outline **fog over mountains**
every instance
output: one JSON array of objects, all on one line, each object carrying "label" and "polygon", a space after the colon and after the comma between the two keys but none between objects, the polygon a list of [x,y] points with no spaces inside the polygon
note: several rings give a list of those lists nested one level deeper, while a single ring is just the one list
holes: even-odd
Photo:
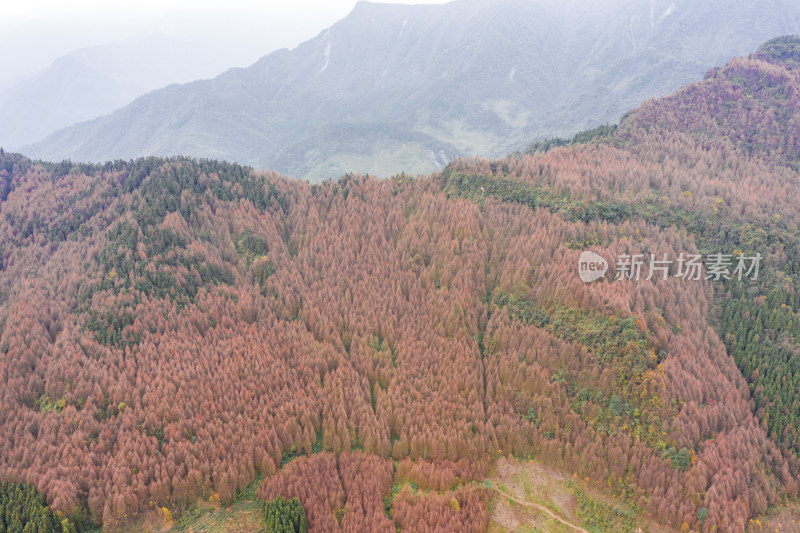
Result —
[{"label": "fog over mountains", "polygon": [[385,175],[401,171],[426,172],[441,168],[454,156],[472,155],[495,156],[520,148],[533,139],[572,132],[619,119],[621,114],[647,98],[669,93],[733,56],[746,54],[770,37],[800,32],[800,4],[789,0],[651,0],[612,0],[608,2],[499,0],[495,2],[458,0],[442,5],[396,5],[362,2],[343,20],[295,49],[276,51],[247,68],[230,70],[213,79],[166,87],[145,95],[112,114],[66,128],[22,149],[27,155],[52,160],[96,161],[151,155],[184,155],[231,160],[312,180],[354,171]]},{"label": "fog over mountains", "polygon": [[0,146],[13,149],[39,140],[58,129],[108,113],[126,105],[139,96],[172,83],[181,83],[213,76],[228,68],[220,68],[222,57],[218,57],[206,48],[200,49],[196,43],[157,34],[126,42],[105,44],[78,49],[55,59],[49,67],[19,79],[0,89]]}]

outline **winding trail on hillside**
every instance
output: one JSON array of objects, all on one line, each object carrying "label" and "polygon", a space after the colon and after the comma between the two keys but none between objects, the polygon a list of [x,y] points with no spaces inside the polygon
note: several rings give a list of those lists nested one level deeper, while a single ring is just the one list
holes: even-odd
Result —
[{"label": "winding trail on hillside", "polygon": [[545,513],[556,520],[574,529],[583,533],[591,533],[577,525],[571,523],[560,517],[542,505],[517,498],[506,492],[500,489],[493,483],[493,489],[503,496],[519,504],[526,506],[535,508]]}]

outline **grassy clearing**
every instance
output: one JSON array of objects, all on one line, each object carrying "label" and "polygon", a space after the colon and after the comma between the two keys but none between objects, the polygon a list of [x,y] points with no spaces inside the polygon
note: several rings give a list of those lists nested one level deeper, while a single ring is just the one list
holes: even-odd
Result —
[{"label": "grassy clearing", "polygon": [[256,501],[241,501],[226,508],[220,508],[196,518],[184,525],[172,529],[171,532],[190,533],[264,533],[263,518],[263,503]]},{"label": "grassy clearing", "polygon": [[[541,506],[567,521],[592,532],[605,530],[597,528],[598,517],[614,523],[620,533],[628,529],[618,527],[617,518],[627,518],[631,513],[618,499],[614,499],[562,471],[531,460],[523,460],[501,457],[494,464],[489,473],[488,485],[520,500]],[[566,532],[573,533],[575,530],[554,519],[543,511],[514,501],[499,493],[495,493],[489,503],[490,521],[489,533]],[[676,530],[657,524],[640,515],[636,515],[632,518],[634,526],[633,531],[640,527],[647,533],[674,533]],[[608,516],[592,514],[592,511],[608,511]]]}]

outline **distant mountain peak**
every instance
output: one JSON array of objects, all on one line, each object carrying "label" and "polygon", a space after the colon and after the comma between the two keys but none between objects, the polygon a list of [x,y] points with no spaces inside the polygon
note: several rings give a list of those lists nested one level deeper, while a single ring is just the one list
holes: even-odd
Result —
[{"label": "distant mountain peak", "polygon": [[225,159],[308,179],[334,177],[350,171],[389,176],[398,172],[427,173],[441,168],[452,156],[502,156],[540,138],[569,134],[604,123],[617,121],[622,113],[649,98],[669,94],[733,57],[750,53],[771,36],[800,32],[800,8],[794,0],[733,0],[720,9],[723,1],[657,0],[649,5],[633,0],[588,3],[575,0],[455,0],[449,3],[412,5],[360,1],[346,17],[297,48],[270,53],[249,68],[232,70],[211,81],[155,91],[113,114],[67,128],[23,149],[29,155],[46,159],[94,161],[150,155],[184,155]]}]

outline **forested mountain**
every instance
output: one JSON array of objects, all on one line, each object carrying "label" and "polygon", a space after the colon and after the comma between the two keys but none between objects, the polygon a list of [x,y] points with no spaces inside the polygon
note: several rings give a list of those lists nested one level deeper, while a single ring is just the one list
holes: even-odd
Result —
[{"label": "forested mountain", "polygon": [[39,140],[61,128],[106,114],[126,105],[139,96],[172,83],[181,83],[214,76],[223,70],[217,67],[219,61],[205,49],[201,55],[196,45],[160,35],[153,35],[132,42],[108,44],[79,49],[56,59],[48,68],[19,80],[0,90],[0,147],[16,149]]},{"label": "forested mountain", "polygon": [[212,80],[170,87],[146,95],[111,115],[70,127],[24,149],[29,156],[53,160],[102,161],[113,158],[182,155],[219,158],[308,178],[336,176],[349,171],[386,175],[401,171],[428,172],[440,169],[455,156],[497,156],[519,148],[538,137],[569,133],[615,120],[624,112],[649,97],[668,94],[736,55],[747,54],[763,41],[776,35],[800,32],[800,7],[792,0],[716,0],[701,2],[686,0],[612,0],[601,2],[541,0],[457,0],[443,5],[391,5],[360,2],[349,16],[296,49],[273,52],[247,69],[233,69]]},{"label": "forested mountain", "polygon": [[[300,498],[311,531],[485,531],[487,488],[478,484],[497,455],[531,456],[610,489],[638,513],[698,531],[742,531],[772,504],[798,495],[799,348],[800,190],[797,177],[800,94],[798,39],[767,42],[753,57],[737,59],[669,97],[648,102],[625,116],[618,127],[590,131],[568,146],[542,147],[501,160],[459,159],[435,176],[381,180],[351,174],[316,186],[228,163],[182,158],[140,160],[92,165],[35,163],[17,154],[0,155],[0,481],[34,485],[60,517],[118,528],[158,508],[178,509],[199,498],[226,502],[261,473],[260,497]],[[763,255],[758,280],[612,279],[621,254],[693,254]],[[584,284],[577,275],[578,256],[587,248],[610,260],[610,272],[600,282]],[[434,490],[391,492],[399,478]]]}]

